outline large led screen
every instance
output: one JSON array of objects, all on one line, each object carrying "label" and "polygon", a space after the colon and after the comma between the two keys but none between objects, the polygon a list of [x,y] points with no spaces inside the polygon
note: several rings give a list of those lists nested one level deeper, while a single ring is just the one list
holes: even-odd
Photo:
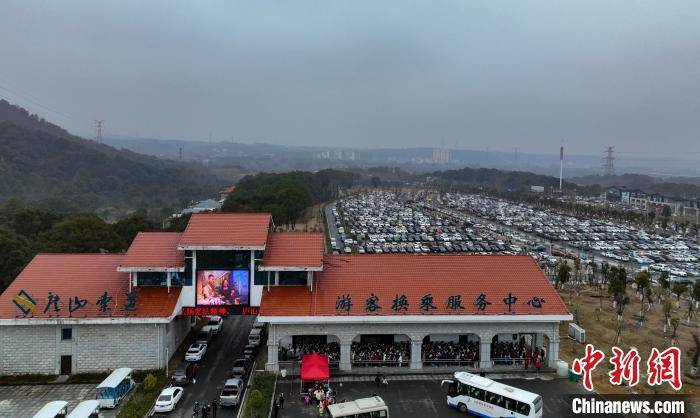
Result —
[{"label": "large led screen", "polygon": [[196,289],[196,304],[202,306],[229,306],[240,305],[245,306],[249,305],[249,283],[250,275],[248,270],[199,270],[197,274]]}]

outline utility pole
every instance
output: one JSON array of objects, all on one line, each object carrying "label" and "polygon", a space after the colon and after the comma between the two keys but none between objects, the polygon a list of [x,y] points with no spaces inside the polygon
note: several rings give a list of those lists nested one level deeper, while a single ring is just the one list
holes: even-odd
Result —
[{"label": "utility pole", "polygon": [[560,147],[560,168],[559,187],[559,191],[562,192],[563,176],[563,164],[564,152],[564,148],[562,144]]},{"label": "utility pole", "polygon": [[96,142],[100,143],[101,145],[102,141],[102,132],[103,128],[104,120],[95,120],[96,132]]},{"label": "utility pole", "polygon": [[612,146],[606,146],[603,153],[602,163],[602,167],[604,171],[604,175],[609,176],[614,175],[614,155],[613,157],[614,147]]}]

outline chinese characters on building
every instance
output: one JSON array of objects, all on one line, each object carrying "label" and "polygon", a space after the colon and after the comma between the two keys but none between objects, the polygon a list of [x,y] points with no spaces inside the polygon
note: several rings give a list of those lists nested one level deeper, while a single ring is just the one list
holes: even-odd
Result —
[{"label": "chinese characters on building", "polygon": [[[37,299],[24,290],[20,290],[17,295],[13,298],[13,303],[21,314],[25,317],[32,315],[37,308],[41,309],[42,305],[44,314],[60,316],[62,312],[67,311],[68,317],[72,317],[74,313],[78,313],[92,303],[99,313],[109,314],[118,308],[114,295],[105,290],[99,297],[92,300],[87,299],[77,295],[69,295],[64,298],[59,294],[55,292],[49,291],[45,299],[45,304],[38,305]],[[134,313],[137,311],[137,292],[134,290],[124,295],[123,311]]]},{"label": "chinese characters on building", "polygon": [[[420,313],[430,313],[442,308],[453,313],[469,313],[463,302],[463,295],[459,294],[450,295],[443,301],[436,299],[432,293],[427,293],[412,300],[408,295],[396,293],[391,300],[389,313],[407,313],[412,306],[418,309]],[[518,302],[521,298],[509,291],[498,303],[490,300],[498,301],[499,295],[494,295],[493,299],[485,293],[480,293],[471,303],[474,308],[471,313],[481,313],[488,314],[491,308],[496,314],[493,304],[507,308],[509,313],[515,313],[519,303],[540,310],[546,302],[544,298],[537,296],[533,296],[525,302]],[[369,296],[362,299],[364,300],[362,312],[370,314],[382,314],[383,307],[379,296],[371,291]],[[345,293],[337,296],[335,306],[336,314],[350,314],[354,305],[351,293]]]}]

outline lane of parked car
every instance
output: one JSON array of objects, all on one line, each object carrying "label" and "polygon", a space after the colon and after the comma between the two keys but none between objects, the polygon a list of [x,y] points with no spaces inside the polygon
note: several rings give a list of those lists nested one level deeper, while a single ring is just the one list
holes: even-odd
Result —
[{"label": "lane of parked car", "polygon": [[202,408],[211,405],[207,415],[212,416],[211,408],[217,407],[217,417],[234,417],[237,413],[238,403],[245,390],[245,383],[252,368],[253,359],[263,339],[258,337],[257,343],[249,344],[254,338],[251,333],[259,335],[260,331],[251,331],[254,327],[254,317],[246,316],[234,316],[228,318],[210,317],[208,324],[203,327],[197,336],[195,341],[188,349],[183,360],[172,373],[171,387],[164,389],[155,405],[156,416],[192,417],[196,406],[199,417],[203,416]]}]

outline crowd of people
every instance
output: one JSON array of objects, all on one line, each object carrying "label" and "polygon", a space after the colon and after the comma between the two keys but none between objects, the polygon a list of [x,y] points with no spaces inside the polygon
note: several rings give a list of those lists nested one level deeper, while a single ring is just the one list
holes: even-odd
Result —
[{"label": "crowd of people", "polygon": [[546,356],[546,350],[542,347],[531,347],[522,339],[519,341],[502,341],[491,343],[491,359],[495,365],[525,365],[526,370],[530,364],[539,370]]},{"label": "crowd of people", "polygon": [[[303,395],[304,405],[309,406],[314,405],[318,410],[319,416],[324,416],[328,411],[328,406],[336,402],[336,393],[330,386],[328,381],[321,382],[315,382],[313,386],[309,386],[307,390]],[[346,400],[342,400],[341,402],[346,402]]]},{"label": "crowd of people", "polygon": [[280,346],[278,359],[281,361],[290,361],[295,360],[300,361],[304,354],[308,354],[315,353],[328,355],[329,359],[329,363],[335,363],[339,362],[340,356],[340,345],[336,342],[325,343],[321,342],[299,342],[288,348],[286,347]]},{"label": "crowd of people", "polygon": [[410,348],[408,342],[378,343],[353,342],[351,348],[351,357],[353,366],[366,367],[393,366],[407,366],[410,360]]},{"label": "crowd of people", "polygon": [[461,366],[478,367],[479,355],[479,342],[457,342],[437,341],[423,342],[422,349],[424,364],[431,364],[437,366],[441,365],[452,366]]}]

